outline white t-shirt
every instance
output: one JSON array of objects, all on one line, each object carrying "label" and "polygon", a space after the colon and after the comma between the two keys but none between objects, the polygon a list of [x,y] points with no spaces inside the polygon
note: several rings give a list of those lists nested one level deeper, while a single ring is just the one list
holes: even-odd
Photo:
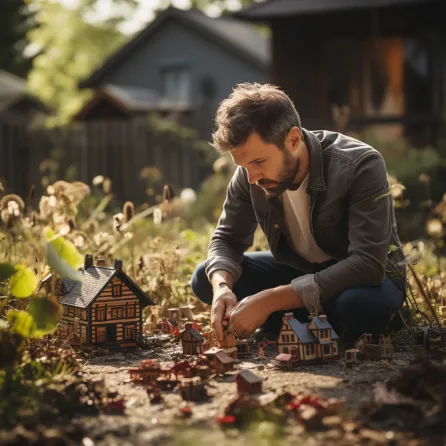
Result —
[{"label": "white t-shirt", "polygon": [[331,259],[328,255],[320,249],[313,237],[310,228],[310,196],[306,191],[309,178],[308,174],[297,190],[287,190],[282,194],[282,198],[285,220],[289,233],[288,241],[296,252],[308,261],[312,263],[321,263]]}]

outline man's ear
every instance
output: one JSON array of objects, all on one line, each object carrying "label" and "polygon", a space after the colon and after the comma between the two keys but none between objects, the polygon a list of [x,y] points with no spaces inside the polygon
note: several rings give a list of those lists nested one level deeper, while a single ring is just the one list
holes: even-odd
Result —
[{"label": "man's ear", "polygon": [[287,149],[291,152],[294,152],[299,146],[302,138],[302,134],[299,128],[295,126],[293,126],[288,133],[287,137],[285,139],[285,145]]}]

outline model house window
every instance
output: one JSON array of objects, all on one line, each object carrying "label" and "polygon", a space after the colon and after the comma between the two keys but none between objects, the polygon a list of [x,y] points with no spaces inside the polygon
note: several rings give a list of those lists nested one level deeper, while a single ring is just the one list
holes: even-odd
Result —
[{"label": "model house window", "polygon": [[106,328],[104,327],[97,327],[96,330],[96,335],[97,343],[104,343],[106,340]]},{"label": "model house window", "polygon": [[74,307],[69,307],[68,310],[68,315],[73,317],[75,315],[75,311]]},{"label": "model house window", "polygon": [[105,320],[106,318],[106,313],[105,309],[97,309],[97,313],[96,318],[98,320]]},{"label": "model house window", "polygon": [[127,307],[127,316],[128,318],[135,317],[135,306],[129,306],[131,307]]},{"label": "model house window", "polygon": [[285,335],[282,335],[282,342],[285,342]]},{"label": "model house window", "polygon": [[293,342],[295,341],[294,335],[292,333],[290,336],[290,341]]},{"label": "model house window", "polygon": [[134,325],[126,325],[125,328],[124,336],[125,340],[134,340],[135,338],[136,330],[136,326]]},{"label": "model house window", "polygon": [[122,282],[118,282],[120,283],[114,283],[112,287],[112,291],[113,297],[118,297],[122,296]]},{"label": "model house window", "polygon": [[329,345],[325,345],[324,344],[323,349],[324,354],[330,354],[330,347]]},{"label": "model house window", "polygon": [[190,71],[187,67],[181,66],[176,67],[166,67],[161,70],[161,76],[163,96],[163,102],[167,104],[176,105],[189,105],[190,101]]}]

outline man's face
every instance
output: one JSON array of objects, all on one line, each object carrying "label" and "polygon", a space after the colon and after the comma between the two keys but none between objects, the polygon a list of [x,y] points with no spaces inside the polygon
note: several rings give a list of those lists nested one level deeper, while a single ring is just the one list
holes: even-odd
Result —
[{"label": "man's face", "polygon": [[248,173],[248,179],[250,184],[256,184],[264,189],[266,193],[271,196],[278,196],[291,186],[299,168],[299,164],[298,160],[294,158],[288,150],[281,150],[277,145],[265,143],[257,133],[252,133],[244,144],[237,147],[230,151],[232,157],[235,164],[245,167]]}]

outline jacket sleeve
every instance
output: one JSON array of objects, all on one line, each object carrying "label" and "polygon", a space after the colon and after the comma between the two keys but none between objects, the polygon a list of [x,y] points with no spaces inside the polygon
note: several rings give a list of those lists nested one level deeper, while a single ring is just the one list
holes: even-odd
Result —
[{"label": "jacket sleeve", "polygon": [[388,191],[387,171],[384,160],[379,152],[374,151],[368,153],[358,160],[351,168],[349,183],[349,206],[348,213],[349,241],[348,256],[334,265],[313,275],[304,276],[293,280],[291,284],[296,293],[303,293],[302,300],[307,308],[311,306],[317,308],[326,301],[348,288],[364,286],[379,286],[384,280],[390,241],[392,230],[391,223],[392,201],[390,195],[385,195]]},{"label": "jacket sleeve", "polygon": [[223,210],[208,248],[208,253],[205,270],[209,280],[214,271],[219,270],[225,270],[231,273],[234,279],[234,283],[239,279],[242,272],[241,262],[243,258],[243,254],[253,243],[254,234],[258,223],[254,211],[251,199],[248,182],[243,168],[238,166],[228,186],[226,198],[223,206]]}]

